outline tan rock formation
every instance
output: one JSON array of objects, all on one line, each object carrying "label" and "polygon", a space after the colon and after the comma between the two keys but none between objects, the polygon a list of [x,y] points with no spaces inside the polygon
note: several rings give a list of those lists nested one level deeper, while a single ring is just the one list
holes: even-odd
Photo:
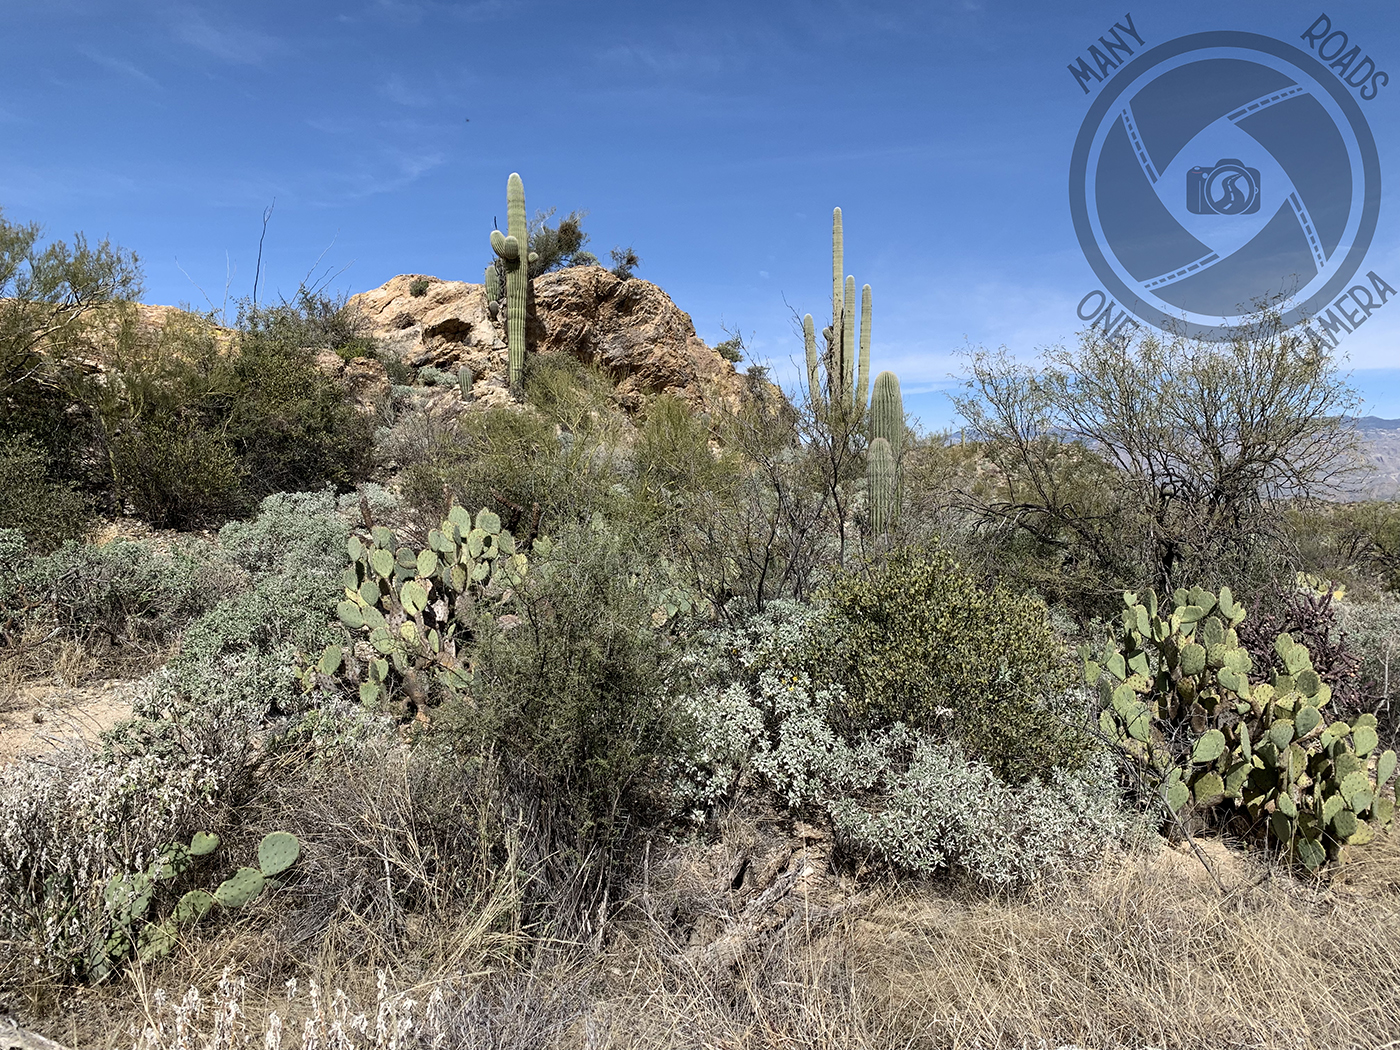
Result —
[{"label": "tan rock formation", "polygon": [[[534,312],[528,323],[531,353],[564,353],[605,370],[615,383],[617,403],[629,412],[641,412],[650,398],[667,392],[697,407],[738,404],[746,384],[731,364],[697,337],[692,320],[658,286],[637,278],[619,279],[601,267],[574,267],[541,276],[534,281]],[[454,374],[463,364],[474,371],[476,397],[492,403],[506,398],[507,351],[503,321],[492,321],[482,285],[402,274],[376,289],[351,297],[350,304],[359,310],[386,354],[415,367],[430,365]],[[429,281],[425,295],[411,296],[409,286],[421,278]]]}]

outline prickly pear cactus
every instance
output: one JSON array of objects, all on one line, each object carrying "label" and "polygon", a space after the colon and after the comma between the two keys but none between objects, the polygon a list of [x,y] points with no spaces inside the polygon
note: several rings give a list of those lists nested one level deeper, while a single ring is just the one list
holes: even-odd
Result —
[{"label": "prickly pear cactus", "polygon": [[466,656],[470,631],[524,580],[528,560],[495,512],[482,508],[474,518],[461,507],[453,506],[439,528],[429,531],[427,549],[419,550],[400,544],[392,531],[381,526],[352,536],[347,545],[352,564],[344,573],[345,596],[336,609],[349,644],[331,644],[302,675],[304,687],[332,686],[340,679],[358,688],[361,703],[370,707],[386,705],[406,716],[425,712],[445,697],[461,695],[468,687],[471,671]]},{"label": "prickly pear cactus", "polygon": [[300,843],[293,834],[274,831],[263,838],[259,848],[259,869],[244,867],[212,893],[197,888],[186,892],[163,920],[157,921],[152,914],[152,904],[160,882],[173,880],[184,874],[197,858],[211,854],[220,843],[217,834],[196,833],[189,845],[176,843],[164,848],[147,871],[113,876],[103,891],[109,923],[99,936],[88,958],[88,977],[100,982],[115,973],[134,952],[143,963],[169,955],[177,944],[182,928],[194,926],[216,906],[229,909],[244,907],[272,883],[272,876],[284,873],[300,858]]},{"label": "prickly pear cactus", "polygon": [[1362,845],[1394,821],[1396,756],[1392,750],[1378,753],[1375,715],[1364,714],[1351,721],[1329,721],[1325,711],[1332,692],[1314,670],[1308,649],[1283,633],[1274,646],[1283,668],[1264,682],[1234,630],[1247,615],[1226,587],[1217,594],[1196,588],[1175,591],[1170,611],[1149,591],[1144,601],[1126,592],[1122,626],[1097,654],[1081,648],[1087,679],[1100,690],[1102,732],[1140,760],[1149,789],[1158,792],[1173,815],[1225,808],[1246,812],[1261,841],[1311,871],[1343,856],[1344,847]]},{"label": "prickly pear cactus", "polygon": [[516,172],[509,176],[507,188],[507,235],[493,229],[490,240],[492,248],[505,267],[509,382],[511,390],[518,394],[523,387],[523,372],[526,349],[526,318],[529,282],[529,263],[535,260],[528,247],[528,236],[523,182]]}]

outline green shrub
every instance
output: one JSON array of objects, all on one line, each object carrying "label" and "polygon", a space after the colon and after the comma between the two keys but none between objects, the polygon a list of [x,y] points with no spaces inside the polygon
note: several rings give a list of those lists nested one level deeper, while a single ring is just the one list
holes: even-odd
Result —
[{"label": "green shrub", "polygon": [[430,366],[425,366],[417,370],[417,382],[422,385],[429,386],[445,386],[455,384],[455,379],[436,367]]},{"label": "green shrub", "polygon": [[295,676],[296,654],[319,651],[338,636],[333,608],[343,593],[341,576],[348,563],[345,545],[350,528],[337,513],[334,493],[328,490],[319,493],[277,494],[266,498],[255,521],[227,523],[220,534],[227,559],[245,574],[248,582],[190,623],[166,671],[173,688],[186,697],[198,697],[211,678],[227,678],[226,690],[242,704],[283,711],[294,709],[301,702]]},{"label": "green shrub", "polygon": [[40,446],[25,434],[0,439],[0,529],[16,529],[23,533],[29,545],[39,554],[54,549],[67,540],[79,540],[88,532],[92,521],[92,502],[71,482],[53,478],[48,456]]},{"label": "green shrub", "polygon": [[742,336],[735,335],[715,345],[714,349],[722,358],[735,364],[743,359],[745,348]]},{"label": "green shrub", "polygon": [[421,297],[426,294],[431,282],[426,278],[415,278],[410,284],[409,291],[410,296],[415,297]]},{"label": "green shrub", "polygon": [[303,340],[341,334],[331,318],[321,317],[312,306],[299,311],[287,306],[249,312],[243,316],[239,351],[234,370],[239,390],[223,430],[246,475],[245,494],[250,503],[274,492],[315,490],[331,484],[344,489],[367,477],[372,465],[372,422],[356,410],[338,383],[315,367],[314,343]]},{"label": "green shrub", "polygon": [[138,654],[171,643],[189,623],[235,586],[203,543],[179,546],[168,556],[156,554],[145,544],[121,540],[100,547],[69,542],[46,556],[33,555],[19,539],[19,532],[0,532],[7,542],[0,543],[0,611],[8,625],[6,640],[13,642],[26,626],[41,627],[45,634],[123,655]]},{"label": "green shrub", "polygon": [[686,748],[675,777],[675,801],[695,817],[746,792],[771,793],[781,805],[809,820],[829,820],[842,846],[907,871],[928,875],[955,868],[991,884],[1021,883],[1094,860],[1107,842],[1139,842],[1150,833],[1137,816],[1122,805],[1110,754],[1097,750],[1077,772],[1060,768],[1020,785],[1007,785],[989,765],[967,757],[961,747],[900,723],[851,735],[843,724],[844,689],[820,676],[823,617],[819,610],[792,600],[777,600],[739,625],[711,632],[685,658],[685,675],[695,683],[680,698]]},{"label": "green shrub", "polygon": [[532,559],[527,577],[500,618],[484,620],[475,652],[476,670],[471,689],[474,705],[463,713],[463,725],[472,743],[512,757],[529,770],[539,789],[569,816],[574,844],[612,844],[636,810],[663,763],[675,753],[672,710],[664,686],[673,657],[665,632],[657,628],[659,595],[670,585],[648,557],[600,524],[567,529],[555,537],[550,554]]},{"label": "green shrub", "polygon": [[188,419],[134,424],[112,442],[111,457],[112,478],[117,497],[129,505],[136,515],[158,527],[187,530],[222,521],[241,509],[246,468],[226,438]]},{"label": "green shrub", "polygon": [[1044,605],[1034,598],[981,587],[943,551],[926,548],[904,548],[862,573],[840,576],[824,595],[832,616],[827,638],[817,644],[830,647],[836,674],[849,693],[844,709],[856,726],[879,728],[898,721],[918,729],[949,733],[1006,780],[1015,782],[1060,766],[1078,768],[1089,746],[1084,732],[1050,702],[1063,694],[1073,677],[1060,640],[1051,628]]},{"label": "green shrub", "polygon": [[524,538],[532,525],[534,503],[540,505],[542,528],[547,532],[567,522],[587,521],[595,511],[611,515],[609,508],[627,497],[613,488],[623,480],[621,455],[613,444],[565,430],[557,434],[553,423],[536,412],[500,407],[462,414],[451,425],[439,426],[419,414],[405,419],[383,449],[403,467],[399,480],[405,506],[417,517],[424,528],[437,525],[452,503],[465,507],[488,507],[500,513],[508,529]]}]

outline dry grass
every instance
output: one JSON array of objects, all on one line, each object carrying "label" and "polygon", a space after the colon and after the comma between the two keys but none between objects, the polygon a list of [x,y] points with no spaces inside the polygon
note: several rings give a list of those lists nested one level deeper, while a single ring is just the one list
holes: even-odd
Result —
[{"label": "dry grass", "polygon": [[[134,972],[118,986],[65,997],[46,1031],[74,1046],[131,1047],[131,1030],[164,1023],[166,1035],[146,1040],[146,1050],[176,1047],[174,1016],[191,985],[200,989],[201,1013],[187,1016],[188,1030],[210,1036],[217,1015],[232,1019],[218,1040],[185,1042],[212,1050],[280,1029],[280,1046],[302,1047],[308,1019],[321,1047],[431,1046],[531,1050],[782,1050],[1046,1047],[1313,1050],[1400,1047],[1400,947],[1400,833],[1364,849],[1331,883],[1303,882],[1213,841],[1200,844],[1215,878],[1187,851],[1111,856],[1081,880],[993,896],[954,882],[854,896],[836,875],[797,888],[777,905],[795,918],[725,956],[704,951],[703,941],[744,910],[762,887],[732,890],[733,864],[747,853],[763,861],[774,839],[748,825],[709,849],[674,847],[649,867],[645,909],[640,885],[600,952],[511,931],[509,917],[518,900],[504,884],[471,902],[432,899],[387,937],[382,915],[372,922],[345,909],[328,918],[314,949],[292,945],[270,909],[206,942],[193,944],[165,968]],[[850,908],[832,913],[824,905],[845,893]],[[804,910],[837,916],[825,923],[804,921]],[[219,991],[226,966],[239,976]],[[336,1015],[348,1041],[332,1039]],[[294,976],[299,990],[289,1001],[285,982]]]}]

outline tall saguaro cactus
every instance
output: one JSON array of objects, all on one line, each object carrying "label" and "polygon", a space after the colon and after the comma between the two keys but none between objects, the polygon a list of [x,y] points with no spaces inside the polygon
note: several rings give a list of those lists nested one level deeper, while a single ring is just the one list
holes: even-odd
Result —
[{"label": "tall saguaro cactus", "polygon": [[526,317],[529,277],[529,263],[535,258],[529,250],[523,182],[518,173],[511,173],[507,186],[507,235],[493,229],[490,240],[492,249],[503,262],[506,273],[507,338],[509,351],[509,383],[512,391],[518,393],[523,385],[523,374],[526,346]]},{"label": "tall saguaro cactus", "polygon": [[[869,284],[862,286],[859,323],[856,316],[855,278],[843,274],[844,252],[843,218],[840,208],[834,208],[832,230],[832,324],[823,330],[825,355],[819,354],[814,321],[809,313],[802,320],[809,397],[818,420],[831,427],[833,439],[841,432],[847,441],[868,411],[868,440],[867,477],[872,530],[877,535],[887,532],[898,520],[900,501],[899,459],[905,437],[902,398],[897,377],[889,370],[876,376],[869,406],[872,292]],[[821,367],[824,360],[826,371],[825,390],[821,381]]]},{"label": "tall saguaro cactus", "polygon": [[[869,325],[870,321],[869,286],[865,286],[860,325],[864,331],[857,331],[854,276],[843,276],[844,244],[842,213],[840,207],[833,209],[832,244],[832,323],[821,331],[825,341],[826,397],[838,414],[854,420],[863,409],[864,393],[858,376],[868,374]],[[822,391],[812,365],[813,355],[809,355],[809,388],[814,404],[821,405]],[[858,336],[863,355],[859,367],[857,361],[857,342]],[[804,334],[810,321],[808,314],[804,319]]]},{"label": "tall saguaro cactus", "polygon": [[855,405],[865,406],[869,389],[869,367],[872,309],[872,296],[870,284],[864,284],[862,291],[858,370],[855,399]]}]

